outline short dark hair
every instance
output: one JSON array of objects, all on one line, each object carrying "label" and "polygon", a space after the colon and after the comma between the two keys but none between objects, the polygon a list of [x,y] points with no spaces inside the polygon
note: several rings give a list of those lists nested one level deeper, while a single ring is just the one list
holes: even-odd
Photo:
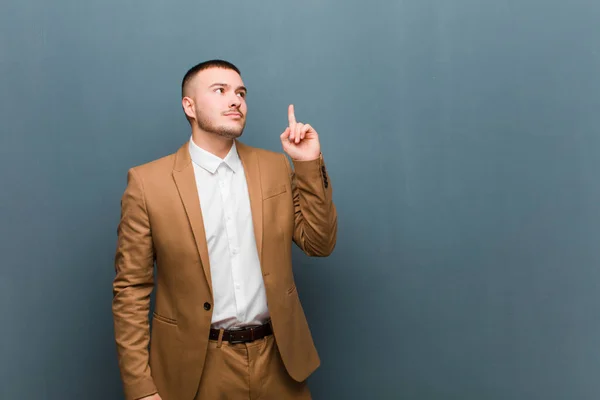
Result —
[{"label": "short dark hair", "polygon": [[236,72],[241,76],[239,69],[232,63],[224,60],[218,59],[213,59],[198,64],[189,69],[185,75],[182,81],[181,87],[181,91],[182,97],[184,97],[187,85],[200,71],[212,68],[230,69]]}]

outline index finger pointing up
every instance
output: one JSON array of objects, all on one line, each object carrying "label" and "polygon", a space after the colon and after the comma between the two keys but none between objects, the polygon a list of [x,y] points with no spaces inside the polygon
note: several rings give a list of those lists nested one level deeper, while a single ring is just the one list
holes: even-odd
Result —
[{"label": "index finger pointing up", "polygon": [[293,104],[290,104],[288,108],[288,117],[289,125],[291,128],[293,124],[296,124],[296,121],[294,113],[294,108]]}]

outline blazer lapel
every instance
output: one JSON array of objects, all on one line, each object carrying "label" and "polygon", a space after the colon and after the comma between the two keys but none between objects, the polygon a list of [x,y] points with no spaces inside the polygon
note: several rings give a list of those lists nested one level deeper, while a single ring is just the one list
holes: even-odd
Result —
[{"label": "blazer lapel", "polygon": [[175,164],[173,172],[173,176],[187,215],[194,237],[201,261],[211,294],[213,294],[212,281],[210,271],[210,267],[209,258],[203,219],[200,204],[193,166],[189,152],[189,143],[187,143],[180,148],[176,154]]},{"label": "blazer lapel", "polygon": [[258,157],[255,151],[250,147],[236,140],[236,146],[238,150],[238,154],[242,162],[247,183],[249,195],[254,230],[259,260],[262,261],[263,224],[263,216],[262,218],[263,208],[261,182],[261,178]]}]

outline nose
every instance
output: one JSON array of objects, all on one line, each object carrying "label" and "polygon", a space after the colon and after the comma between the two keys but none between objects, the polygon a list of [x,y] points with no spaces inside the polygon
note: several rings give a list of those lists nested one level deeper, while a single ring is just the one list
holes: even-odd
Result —
[{"label": "nose", "polygon": [[230,101],[230,107],[233,108],[239,108],[241,105],[241,101],[240,97],[236,94],[234,93],[232,98]]}]

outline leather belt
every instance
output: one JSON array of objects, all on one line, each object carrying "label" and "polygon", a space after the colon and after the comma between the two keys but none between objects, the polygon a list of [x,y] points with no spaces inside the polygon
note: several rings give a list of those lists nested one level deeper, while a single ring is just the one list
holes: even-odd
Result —
[{"label": "leather belt", "polygon": [[[261,326],[238,329],[224,330],[222,340],[233,344],[251,342],[265,337],[272,334],[272,328],[270,322]],[[218,340],[220,330],[218,329],[210,328],[209,340]]]}]

